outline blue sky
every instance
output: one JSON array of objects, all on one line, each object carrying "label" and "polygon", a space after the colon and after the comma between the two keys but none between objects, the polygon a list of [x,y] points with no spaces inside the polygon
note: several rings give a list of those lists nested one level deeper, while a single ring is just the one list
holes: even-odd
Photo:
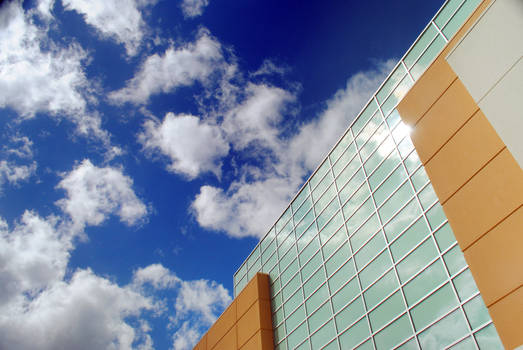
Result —
[{"label": "blue sky", "polygon": [[119,0],[44,0],[23,2],[6,0],[0,4],[0,345],[1,349],[190,349],[232,299],[232,275],[393,67],[438,9],[440,1],[322,1]]}]

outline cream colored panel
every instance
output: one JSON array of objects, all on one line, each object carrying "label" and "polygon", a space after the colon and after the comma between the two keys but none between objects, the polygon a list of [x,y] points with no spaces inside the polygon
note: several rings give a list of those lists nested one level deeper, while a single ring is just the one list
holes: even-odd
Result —
[{"label": "cream colored panel", "polygon": [[523,170],[523,59],[520,59],[518,62],[486,96],[480,101],[479,106],[516,160]]},{"label": "cream colored panel", "polygon": [[523,42],[522,38],[523,28],[523,0],[496,0],[479,19],[471,29],[448,55],[447,60],[469,91],[475,101],[479,102],[502,77],[523,55]]}]

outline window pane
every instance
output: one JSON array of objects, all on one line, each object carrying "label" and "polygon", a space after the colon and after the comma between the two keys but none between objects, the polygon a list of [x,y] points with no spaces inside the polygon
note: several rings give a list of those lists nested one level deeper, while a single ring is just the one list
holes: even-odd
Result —
[{"label": "window pane", "polygon": [[291,298],[284,303],[283,307],[286,315],[290,315],[303,301],[303,296],[301,292],[301,290],[298,290]]},{"label": "window pane", "polygon": [[322,264],[322,260],[321,255],[319,252],[303,266],[301,272],[304,280],[309,277],[312,273],[316,271],[316,269]]},{"label": "window pane", "polygon": [[374,100],[371,100],[365,108],[356,119],[354,123],[351,128],[355,136],[356,135],[357,135],[361,129],[369,119],[375,112],[377,110],[377,106]]},{"label": "window pane", "polygon": [[308,335],[306,322],[304,322],[290,334],[287,340],[288,342],[289,349],[295,349],[295,347],[305,339]]},{"label": "window pane", "polygon": [[350,328],[343,333],[339,338],[340,344],[342,349],[351,349],[358,344],[368,337],[370,333],[369,327],[366,319],[363,318]]},{"label": "window pane", "polygon": [[300,207],[303,202],[308,196],[310,192],[308,183],[306,183],[301,191],[296,197],[292,203],[292,205],[291,205],[293,210],[296,211],[296,209]]},{"label": "window pane", "polygon": [[[302,238],[302,235],[305,230],[309,229],[311,224],[314,220],[315,215],[313,210],[310,210],[305,216],[296,226],[296,237]],[[316,232],[311,235],[314,235],[318,232]],[[315,230],[315,225],[313,225]]]},{"label": "window pane", "polygon": [[308,319],[310,333],[314,332],[317,329],[322,325],[332,316],[332,312],[330,306],[328,302],[324,304],[311,315],[310,315]]},{"label": "window pane", "polygon": [[441,206],[438,201],[426,214],[427,218],[432,229],[433,230],[434,230],[446,220],[446,217]]},{"label": "window pane", "polygon": [[463,1],[464,0],[449,0],[445,5],[439,12],[434,21],[439,28],[443,28],[446,23],[447,23]]},{"label": "window pane", "polygon": [[428,181],[429,183],[429,179],[424,168],[425,167],[421,167],[412,175],[411,179],[416,191],[419,191]]},{"label": "window pane", "polygon": [[279,233],[282,229],[288,222],[291,216],[291,210],[290,208],[286,208],[288,209],[282,215],[278,221],[275,226],[276,228],[276,232]]},{"label": "window pane", "polygon": [[327,273],[328,276],[332,275],[338,268],[350,258],[351,254],[350,249],[348,245],[348,243],[344,243],[332,256],[326,263],[325,266]]},{"label": "window pane", "polygon": [[282,289],[282,295],[284,300],[285,300],[289,299],[292,294],[299,288],[301,284],[300,276],[301,275],[297,274],[293,277],[292,277],[290,281],[286,280],[283,280],[284,283],[288,282]]},{"label": "window pane", "polygon": [[402,158],[406,158],[414,149],[414,146],[410,138],[411,137],[405,137],[398,145],[398,149],[400,154]]},{"label": "window pane", "polygon": [[[356,191],[345,204],[343,207],[343,211],[346,218],[350,218],[353,214],[360,206],[369,196],[370,192],[367,185],[364,182],[357,190],[352,188],[352,192]],[[340,193],[340,199],[343,201],[349,198],[349,196],[345,196],[345,194]]]},{"label": "window pane", "polygon": [[367,288],[370,284],[392,266],[392,262],[389,255],[387,251],[385,251],[382,253],[360,273],[360,278],[363,289]]},{"label": "window pane", "polygon": [[[320,268],[312,275],[310,279],[305,282],[303,286],[303,290],[306,298],[310,295],[322,284],[323,284],[326,280],[325,274],[323,268]],[[308,277],[309,276],[304,276],[303,275],[304,279]]]},{"label": "window pane", "polygon": [[382,327],[389,322],[406,309],[402,299],[401,293],[398,291],[381,304],[369,314],[370,321],[373,331],[376,331]]},{"label": "window pane", "polygon": [[336,323],[338,330],[342,330],[349,326],[353,323],[359,318],[364,315],[365,311],[362,299],[363,298],[359,297],[344,308],[335,318]]},{"label": "window pane", "polygon": [[374,197],[376,201],[376,205],[379,206],[384,202],[387,197],[391,195],[394,190],[408,177],[403,167],[397,167],[394,171],[389,177],[374,193]]},{"label": "window pane", "polygon": [[387,99],[381,107],[383,114],[386,116],[395,108],[398,103],[405,95],[413,84],[409,76],[405,75],[403,79],[400,84],[396,87],[394,91]]},{"label": "window pane", "polygon": [[404,282],[414,275],[422,268],[425,266],[432,260],[436,257],[437,251],[435,245],[431,239],[429,238],[411,253],[397,265],[397,269],[400,280]]},{"label": "window pane", "polygon": [[356,136],[356,143],[358,147],[362,147],[376,131],[381,123],[382,122],[382,118],[378,110],[376,112],[370,120],[365,126],[362,130],[358,136]]},{"label": "window pane", "polygon": [[415,246],[425,238],[428,236],[429,230],[423,218],[420,218],[407,230],[395,241],[391,245],[391,250],[394,260],[398,261],[408,252]]},{"label": "window pane", "polygon": [[348,239],[347,238],[346,232],[344,227],[341,227],[329,240],[322,248],[323,253],[325,259],[328,259],[331,254],[344,242]]},{"label": "window pane", "polygon": [[297,255],[296,248],[294,245],[282,256],[283,252],[279,252],[280,256],[281,256],[280,261],[280,270],[285,270],[285,268],[289,265],[291,261],[295,259]]},{"label": "window pane", "polygon": [[295,275],[299,268],[298,260],[296,258],[288,267],[286,270],[281,273],[281,276],[282,284],[288,281]]},{"label": "window pane", "polygon": [[328,299],[329,295],[327,284],[324,284],[324,285],[311,295],[309,299],[307,299],[305,303],[307,314],[311,315],[313,311],[317,309],[320,305]]},{"label": "window pane", "polygon": [[413,195],[413,191],[408,182],[405,182],[383,205],[379,210],[380,216],[382,218],[382,222],[387,222],[399,208],[401,208]]},{"label": "window pane", "polygon": [[[360,293],[360,291],[357,278],[353,278],[352,280],[337,292],[335,294],[332,298],[332,301],[334,310],[339,310],[350,301]],[[348,262],[351,263],[353,262]]]},{"label": "window pane", "polygon": [[355,275],[355,270],[352,261],[349,261],[338,270],[329,280],[329,286],[332,292],[334,292],[337,290],[348,281],[351,277]]},{"label": "window pane", "polygon": [[310,197],[307,197],[301,206],[296,210],[295,211],[294,218],[294,222],[297,223],[301,220],[306,213],[312,208],[312,201]]},{"label": "window pane", "polygon": [[432,204],[438,200],[438,199],[435,193],[431,184],[429,184],[418,194],[421,203],[425,211],[426,210],[432,205]]},{"label": "window pane", "polygon": [[425,31],[420,37],[406,56],[404,60],[405,64],[409,69],[414,63],[420,55],[429,44],[436,35],[437,31],[433,26],[429,26]]},{"label": "window pane", "polygon": [[385,349],[389,349],[396,345],[405,339],[412,335],[412,331],[409,320],[407,315],[404,315],[398,319],[374,336],[377,350]]},{"label": "window pane", "polygon": [[369,197],[363,204],[352,216],[348,216],[348,211],[344,212],[345,216],[348,220],[346,222],[346,227],[349,232],[354,232],[359,226],[363,224],[371,214],[375,211],[373,201],[372,203],[372,198]]},{"label": "window pane", "polygon": [[458,343],[454,345],[449,349],[454,350],[471,350],[476,349],[476,347],[473,340],[472,341],[472,337],[468,337]]},{"label": "window pane", "polygon": [[444,225],[437,231],[434,234],[436,240],[440,251],[444,251],[445,250],[453,244],[456,240],[454,236],[453,232],[448,223]]},{"label": "window pane", "polygon": [[449,40],[457,31],[477,6],[481,0],[467,0],[464,4],[457,12],[443,29],[442,31]]},{"label": "window pane", "polygon": [[405,160],[404,162],[408,172],[411,174],[415,171],[414,170],[418,168],[421,164],[421,162],[417,153],[416,152],[412,152]]},{"label": "window pane", "polygon": [[458,303],[452,291],[450,284],[446,284],[426,299],[411,310],[411,313],[415,328],[419,330],[423,328],[456,306]]},{"label": "window pane", "polygon": [[336,183],[338,188],[342,188],[344,184],[355,176],[357,178],[351,181],[352,184],[357,184],[361,183],[362,179],[362,174],[354,175],[360,169],[361,163],[360,159],[356,155],[352,160],[341,172],[339,176],[336,179]]},{"label": "window pane", "polygon": [[500,340],[495,328],[493,324],[491,324],[479,331],[474,335],[479,346],[480,350],[495,350],[499,349],[500,350],[504,349],[504,348]]},{"label": "window pane", "polygon": [[[402,232],[421,214],[421,210],[418,203],[414,197],[394,218],[385,225],[385,230],[388,240],[392,240]],[[413,228],[409,228],[398,240],[403,240],[407,238],[402,237],[408,233],[412,230],[421,230],[420,234],[424,234],[420,237],[425,237],[429,230],[422,217],[417,222],[421,224],[413,224],[417,227]],[[411,240],[410,236],[408,239]]]},{"label": "window pane", "polygon": [[377,187],[387,176],[395,167],[399,165],[400,160],[399,156],[395,150],[393,149],[391,153],[387,157],[386,159],[376,170],[369,178],[369,183],[372,190],[375,190]]},{"label": "window pane", "polygon": [[387,273],[378,281],[367,290],[365,291],[364,296],[366,304],[368,309],[372,308],[380,302],[388,295],[399,286],[399,284],[393,270],[391,270]]},{"label": "window pane", "polygon": [[323,179],[324,175],[328,172],[329,168],[329,163],[328,161],[324,161],[322,165],[320,166],[316,172],[311,178],[309,182],[311,189],[314,189],[319,182]]},{"label": "window pane", "polygon": [[466,300],[474,294],[478,292],[478,289],[473,278],[471,273],[469,269],[467,269],[461,273],[452,280],[456,289],[459,297],[461,301]]},{"label": "window pane", "polygon": [[316,202],[314,207],[316,211],[316,213],[321,213],[333,199],[335,197],[336,191],[334,184],[332,184],[329,188],[317,202]]},{"label": "window pane", "polygon": [[411,281],[403,288],[407,303],[410,306],[417,302],[418,300],[426,295],[435,288],[445,281],[447,277],[442,263],[440,260],[438,260],[417,276]]},{"label": "window pane", "polygon": [[480,295],[478,295],[463,306],[466,316],[469,321],[471,328],[474,329],[484,324],[489,321],[490,321],[490,317],[487,309]]},{"label": "window pane", "polygon": [[467,265],[462,252],[457,244],[455,247],[454,247],[448,252],[444,255],[444,259],[445,263],[446,264],[450,274],[453,275],[455,274]]},{"label": "window pane", "polygon": [[363,224],[350,238],[351,243],[354,251],[358,250],[369,237],[370,237],[379,229],[380,225],[377,216],[373,214],[368,221]]},{"label": "window pane", "polygon": [[[336,177],[345,169],[346,169],[346,165],[356,156],[356,148],[354,144],[351,144],[347,149],[342,155],[338,161],[333,165],[333,172]],[[351,162],[352,170],[353,168],[352,174],[359,166],[358,162]]]},{"label": "window pane", "polygon": [[311,345],[313,349],[319,349],[324,345],[330,341],[336,335],[336,331],[332,319],[331,321],[324,325],[321,329],[311,336]]},{"label": "window pane", "polygon": [[307,261],[318,251],[320,246],[318,237],[315,237],[306,247],[299,255],[300,263],[303,266],[305,263]]},{"label": "window pane", "polygon": [[436,38],[429,46],[419,59],[414,65],[411,70],[411,73],[414,79],[416,80],[422,75],[425,70],[434,59],[439,53],[445,45],[445,41],[439,34]]},{"label": "window pane", "polygon": [[340,141],[332,151],[329,157],[330,157],[332,163],[333,165],[336,161],[344,151],[349,144],[350,144],[352,140],[352,136],[350,132],[348,130]]},{"label": "window pane", "polygon": [[362,149],[362,154],[368,156],[366,155],[370,155],[369,159],[365,163],[365,169],[367,172],[369,174],[373,172],[383,159],[393,151],[395,147],[391,137],[387,137],[383,142],[376,150],[371,156],[370,152],[367,154],[366,149]]},{"label": "window pane", "polygon": [[[321,229],[319,237],[320,237],[320,242],[323,244],[334,234],[343,223],[343,219],[341,211],[339,210],[333,218],[332,215],[340,208],[336,197],[331,204],[327,208],[317,219],[318,226]],[[332,216],[332,220],[326,224],[326,223]]]},{"label": "window pane", "polygon": [[382,103],[393,89],[402,79],[406,75],[406,71],[400,63],[382,86],[378,92],[377,91],[376,97],[379,103]]},{"label": "window pane", "polygon": [[291,331],[299,325],[305,318],[305,312],[304,307],[302,304],[293,314],[289,315],[285,321],[287,332]]},{"label": "window pane", "polygon": [[443,319],[420,334],[419,338],[420,344],[422,348],[429,348],[434,344],[434,339],[438,339],[438,344],[441,349],[465,335],[468,331],[465,320],[461,311],[458,309]]},{"label": "window pane", "polygon": [[386,243],[383,235],[380,230],[376,235],[361,248],[355,255],[355,261],[358,269],[360,269],[376,256],[384,247],[385,249]]}]

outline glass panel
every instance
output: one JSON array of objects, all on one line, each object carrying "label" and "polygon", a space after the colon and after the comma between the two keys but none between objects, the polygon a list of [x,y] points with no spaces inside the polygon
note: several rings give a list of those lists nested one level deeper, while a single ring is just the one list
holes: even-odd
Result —
[{"label": "glass panel", "polygon": [[404,59],[405,64],[409,68],[411,67],[420,55],[429,44],[436,35],[437,31],[433,26],[429,25],[428,27],[420,37],[409,52]]},{"label": "glass panel", "polygon": [[[336,183],[338,187],[339,188],[340,188],[356,173],[359,168],[360,170],[361,163],[360,159],[356,155],[352,160],[341,172],[339,176],[336,179]],[[360,174],[360,176],[356,178],[360,180],[361,176]],[[356,183],[358,183],[362,181],[363,180],[360,181]]]},{"label": "glass panel", "polygon": [[361,129],[375,112],[377,110],[377,106],[375,100],[371,100],[365,108],[356,119],[351,128],[355,136],[356,135],[357,135]]},{"label": "glass panel", "polygon": [[247,261],[247,265],[249,269],[252,268],[253,265],[257,264],[256,260],[259,258],[260,254],[260,249],[259,244],[252,252],[248,258]]},{"label": "glass panel", "polygon": [[[326,281],[325,273],[323,268],[320,268],[312,275],[310,279],[305,282],[303,286],[303,290],[306,298],[310,295],[322,284]],[[304,279],[308,277],[309,276],[304,276],[303,275]]]},{"label": "glass panel", "polygon": [[[356,156],[356,149],[354,144],[351,144],[347,149],[342,155],[340,159],[333,165],[333,172],[336,177],[345,169],[346,169],[346,166],[352,158]],[[358,162],[351,162],[351,166],[353,167],[353,171],[352,173],[356,170],[359,165]],[[346,173],[349,177],[351,174]]]},{"label": "glass panel", "polygon": [[330,306],[328,302],[324,304],[317,310],[311,315],[309,316],[308,320],[310,333],[312,333],[322,325],[332,316],[332,312]]},{"label": "glass panel", "polygon": [[[281,324],[280,326],[276,328],[274,333],[275,335],[275,342],[277,343],[281,341],[285,336],[286,334],[284,326],[284,324]],[[284,348],[278,348],[281,349],[286,349],[286,347]]]},{"label": "glass panel", "polygon": [[292,313],[297,307],[299,305],[303,302],[303,296],[300,289],[298,289],[298,290],[290,299],[285,302],[283,306],[285,314],[288,315]]},{"label": "glass panel", "polygon": [[325,266],[327,273],[328,276],[332,275],[338,268],[350,258],[351,254],[350,249],[348,245],[348,243],[344,243],[332,256],[326,263]]},{"label": "glass panel", "polygon": [[401,122],[401,118],[397,110],[394,110],[386,119],[387,123],[392,130],[397,123]]},{"label": "glass panel", "polygon": [[264,264],[268,261],[271,256],[276,250],[276,240],[274,240],[268,245],[266,245],[262,252],[262,259]]},{"label": "glass panel", "polygon": [[327,207],[335,196],[336,194],[336,190],[334,184],[332,184],[329,188],[324,194],[316,203],[314,207],[316,211],[316,213],[320,213],[323,209]]},{"label": "glass panel", "polygon": [[275,226],[276,227],[276,231],[277,233],[281,231],[284,226],[286,225],[289,220],[291,216],[291,208],[289,207],[282,215],[278,221]]},{"label": "glass panel", "polygon": [[333,319],[326,324],[319,330],[314,334],[311,337],[311,345],[313,349],[319,349],[324,345],[330,341],[336,335],[336,331],[334,326]]},{"label": "glass panel", "polygon": [[428,184],[419,194],[418,196],[423,207],[425,211],[426,210],[435,202],[438,200],[438,199],[435,193],[431,184]]},{"label": "glass panel", "polygon": [[296,197],[292,203],[292,205],[291,205],[293,210],[296,211],[296,209],[300,207],[303,202],[308,196],[310,192],[308,183],[306,183],[301,191]]},{"label": "glass panel", "polygon": [[298,324],[304,320],[305,320],[306,315],[305,314],[305,310],[303,305],[301,305],[294,313],[287,317],[285,321],[287,331],[289,332],[298,326]]},{"label": "glass panel", "polygon": [[395,241],[391,245],[391,250],[394,260],[398,261],[408,252],[415,246],[425,238],[426,238],[429,233],[429,230],[423,218],[420,218],[406,231]]},{"label": "glass panel", "polygon": [[461,3],[467,0],[449,0],[441,9],[438,14],[435,18],[434,21],[439,28],[443,28],[446,23],[448,22],[452,15],[456,12],[457,8],[461,5]]},{"label": "glass panel", "polygon": [[389,349],[396,345],[408,337],[412,335],[412,331],[409,320],[407,315],[404,315],[398,319],[374,336],[377,350],[385,349]]},{"label": "glass panel", "polygon": [[290,334],[287,340],[288,342],[289,349],[295,349],[295,347],[303,341],[308,335],[306,322],[304,322]]},{"label": "glass panel", "polygon": [[373,201],[372,203],[372,198],[368,198],[358,210],[351,216],[347,215],[350,211],[344,211],[345,217],[349,219],[346,222],[346,227],[349,232],[354,232],[359,226],[363,224],[371,214],[375,211]]},{"label": "glass panel", "polygon": [[[301,236],[305,230],[309,228],[310,231],[311,227],[311,224],[314,220],[315,215],[313,210],[310,210],[300,222],[300,223],[296,225],[296,237],[299,237],[300,239],[304,238]],[[309,240],[311,235],[313,236],[316,235],[317,231],[309,235]],[[313,225],[313,229],[315,230],[317,226]],[[307,242],[309,241],[308,239]]]},{"label": "glass panel", "polygon": [[324,284],[315,292],[311,295],[309,299],[307,299],[305,303],[307,314],[311,315],[313,311],[317,309],[320,305],[328,299],[329,295],[327,284]]},{"label": "glass panel", "polygon": [[372,190],[375,190],[377,187],[387,176],[395,167],[399,165],[400,158],[396,151],[393,149],[389,156],[386,159],[376,170],[369,178],[369,183]]},{"label": "glass panel", "polygon": [[466,262],[462,253],[458,245],[457,245],[444,255],[444,260],[447,267],[451,276],[455,274],[459,271],[466,266]]},{"label": "glass panel", "polygon": [[352,139],[352,135],[351,135],[350,131],[347,131],[343,137],[332,151],[329,157],[330,157],[332,163],[333,165],[336,161],[345,150],[347,146],[351,143]]},{"label": "glass panel", "polygon": [[357,319],[364,315],[365,311],[362,299],[363,298],[359,297],[342,310],[335,318],[336,323],[338,330],[342,330],[354,323]]},{"label": "glass panel", "polygon": [[405,137],[398,145],[398,149],[401,156],[403,158],[407,157],[414,149],[414,146],[410,138],[411,137]]},{"label": "glass panel", "polygon": [[399,208],[401,208],[413,195],[412,189],[407,181],[387,200],[379,210],[380,217],[382,218],[382,222],[387,222]]},{"label": "glass panel", "polygon": [[[421,210],[416,199],[413,198],[394,218],[385,225],[385,231],[388,239],[391,241],[410,225],[411,225],[414,220],[421,214]],[[425,235],[428,234],[429,230],[423,218],[419,218],[415,228],[410,228],[397,240],[403,240],[408,239],[403,237],[405,234],[410,233],[411,230],[420,230],[419,234],[425,234],[421,237],[427,236]]]},{"label": "glass panel", "polygon": [[370,332],[368,324],[366,318],[363,318],[350,328],[340,335],[339,339],[340,343],[342,349],[351,349],[369,336]]},{"label": "glass panel", "polygon": [[451,287],[450,284],[446,284],[426,299],[411,310],[411,313],[415,328],[419,330],[430,324],[432,322],[449,311],[458,304]]},{"label": "glass panel", "polygon": [[[284,256],[280,258],[280,270],[282,270],[282,271],[288,266],[290,262],[296,258],[297,254],[296,247],[293,245],[285,254]],[[282,252],[279,252],[279,255],[282,256]]]},{"label": "glass panel", "polygon": [[320,253],[318,252],[317,254],[304,265],[301,271],[303,279],[304,280],[310,276],[322,263],[322,258]]},{"label": "glass panel", "polygon": [[386,116],[395,108],[398,103],[405,95],[413,84],[409,76],[405,75],[405,76],[401,82],[383,104],[381,107],[383,114]]},{"label": "glass panel", "polygon": [[277,263],[277,254],[273,254],[265,263],[262,268],[262,272],[267,273],[269,273]]},{"label": "glass panel", "polygon": [[281,273],[281,277],[282,284],[286,283],[288,281],[295,275],[299,268],[298,260],[296,258],[288,267],[286,270]]},{"label": "glass panel", "polygon": [[387,197],[391,195],[391,193],[408,177],[403,167],[397,167],[394,171],[389,177],[374,193],[374,197],[376,201],[376,205],[379,206],[384,202]]},{"label": "glass panel", "polygon": [[406,299],[408,305],[411,306],[435,288],[445,281],[447,277],[442,263],[439,259],[431,265],[410,282],[403,288]]},{"label": "glass panel", "polygon": [[468,331],[465,320],[461,311],[458,309],[443,319],[420,334],[419,338],[420,344],[422,348],[433,348],[435,342],[437,343],[439,348],[443,348],[465,335]]},{"label": "glass panel", "polygon": [[416,152],[412,152],[405,160],[404,163],[409,173],[412,174],[414,170],[418,168],[421,164],[421,162]]},{"label": "glass panel", "polygon": [[480,295],[478,295],[463,306],[466,315],[469,321],[471,328],[475,329],[491,320],[487,309]]},{"label": "glass panel", "polygon": [[[301,275],[297,274],[282,288],[282,295],[284,300],[285,300],[289,299],[292,294],[299,288],[301,284],[300,276]],[[284,283],[288,282],[286,281],[288,280],[283,280]]]},{"label": "glass panel", "polygon": [[[332,302],[334,310],[339,310],[350,301],[360,293],[358,282],[357,278],[353,278],[350,282],[341,288],[332,298]],[[353,262],[348,262],[351,263]]]},{"label": "glass panel", "polygon": [[[362,168],[356,174],[339,192],[339,196],[341,203],[345,203],[352,195],[353,200],[358,192],[366,190],[366,194],[362,197],[362,199],[368,196],[370,193],[367,187],[364,184],[365,178]],[[364,187],[364,189],[361,188]]]},{"label": "glass panel", "polygon": [[[394,150],[395,145],[390,136],[383,141],[383,142],[376,150],[371,156],[369,152],[370,157],[368,159],[365,163],[365,169],[368,174],[372,173],[374,170],[386,156],[390,154],[390,152]],[[365,154],[365,149],[360,153]]]},{"label": "glass panel", "polygon": [[374,350],[374,348],[371,338],[364,343],[356,348],[358,350]]},{"label": "glass panel", "polygon": [[330,278],[328,283],[330,288],[333,292],[337,290],[348,281],[351,277],[355,275],[355,271],[354,266],[352,261],[349,261],[344,265]]},{"label": "glass panel", "polygon": [[439,202],[437,202],[426,214],[427,218],[432,229],[433,231],[447,219]]},{"label": "glass panel", "polygon": [[273,324],[275,327],[281,323],[284,320],[283,309],[284,308],[280,308],[274,313],[272,315]]},{"label": "glass panel", "polygon": [[376,235],[361,248],[355,255],[355,261],[358,269],[360,269],[376,256],[379,252],[385,248],[386,244],[383,234],[379,231]]},{"label": "glass panel", "polygon": [[320,246],[318,237],[315,237],[306,247],[299,255],[300,259],[300,263],[303,265],[307,261],[318,251]]},{"label": "glass panel", "polygon": [[397,265],[397,269],[400,280],[404,282],[414,275],[422,268],[426,265],[437,256],[437,251],[435,245],[431,239],[429,238],[411,253]]},{"label": "glass panel", "polygon": [[410,133],[412,132],[412,128],[409,126],[403,123],[399,123],[392,131],[392,135],[394,140],[398,143],[403,140],[404,137],[410,137]]},{"label": "glass panel", "polygon": [[392,262],[389,255],[387,251],[385,251],[382,253],[360,273],[360,279],[363,289],[367,288],[370,284],[392,266]]},{"label": "glass panel", "polygon": [[347,240],[347,236],[344,227],[341,227],[330,239],[322,248],[323,254],[324,254],[324,258],[327,259],[341,244]]},{"label": "glass panel", "polygon": [[261,270],[261,261],[259,258],[254,264],[250,270],[249,268],[248,275],[248,280],[250,280],[255,274]]},{"label": "glass panel", "polygon": [[393,89],[402,79],[406,75],[406,71],[400,63],[391,74],[384,84],[382,86],[378,92],[377,91],[376,97],[379,103],[382,103]]},{"label": "glass panel", "polygon": [[449,247],[456,242],[453,232],[448,223],[444,224],[439,230],[434,233],[435,238],[439,247],[440,251],[444,251],[445,250]]},{"label": "glass panel", "polygon": [[311,178],[309,182],[311,189],[315,189],[316,185],[323,179],[324,175],[328,172],[329,168],[329,163],[328,161],[324,161],[322,165],[320,166],[316,172]]},{"label": "glass panel", "polygon": [[357,146],[361,148],[377,130],[379,125],[382,123],[382,119],[381,115],[378,110],[376,112],[367,124],[362,130],[358,136],[356,136],[356,142]]},{"label": "glass panel", "polygon": [[294,218],[294,222],[298,223],[303,217],[312,207],[312,201],[310,197],[307,197],[301,206],[295,211]]},{"label": "glass panel", "polygon": [[425,70],[433,60],[440,52],[445,45],[445,41],[442,37],[438,35],[434,41],[430,45],[414,65],[411,70],[411,74],[416,81],[422,74]]},{"label": "glass panel", "polygon": [[331,235],[336,232],[339,227],[343,224],[343,220],[342,215],[340,210],[327,225],[325,225],[335,212],[340,209],[337,198],[334,198],[330,205],[328,206],[318,218],[317,221],[318,227],[322,228],[321,229],[320,234],[320,240],[322,244],[326,242]]},{"label": "glass panel", "polygon": [[395,349],[398,350],[418,350],[419,348],[417,344],[415,339],[414,339],[409,340],[409,341],[397,348]]},{"label": "glass panel", "polygon": [[495,350],[499,349],[500,350],[504,349],[504,348],[500,340],[495,328],[493,324],[491,324],[474,334],[480,350]]},{"label": "glass panel", "polygon": [[[282,302],[281,293],[277,293],[271,300],[271,306],[273,310],[275,310],[279,308],[282,304]],[[271,294],[272,296],[272,293]]]},{"label": "glass panel", "polygon": [[421,167],[412,175],[411,179],[413,184],[416,191],[419,191],[428,181],[429,183],[429,179],[424,168],[425,167]]},{"label": "glass panel", "polygon": [[369,314],[369,318],[373,331],[376,331],[382,327],[389,322],[406,309],[400,291],[398,291],[381,304]]},{"label": "glass panel", "polygon": [[379,229],[380,225],[377,217],[374,213],[365,224],[359,228],[357,232],[353,234],[350,238],[353,250],[358,250],[369,237],[370,237]]},{"label": "glass panel", "polygon": [[466,300],[474,294],[478,292],[478,289],[473,278],[471,273],[469,269],[467,269],[461,273],[453,279],[453,282],[459,297],[461,301]]},{"label": "glass panel", "polygon": [[380,302],[388,295],[399,286],[399,284],[393,270],[391,270],[387,273],[378,281],[367,290],[365,291],[364,296],[366,304],[368,309],[371,309]]},{"label": "glass panel", "polygon": [[452,18],[442,30],[443,34],[449,39],[454,35],[477,6],[481,0],[467,0],[463,5]]},{"label": "glass panel", "polygon": [[[292,232],[293,224],[291,219],[280,232],[277,236],[276,238],[278,246],[280,247],[279,250],[283,252],[281,249],[283,248],[283,243],[288,237]],[[288,245],[284,247],[287,248],[291,245]]]},{"label": "glass panel", "polygon": [[454,350],[474,350],[477,348],[476,347],[473,340],[472,341],[472,337],[468,337],[458,343],[454,345],[449,349]]},{"label": "glass panel", "polygon": [[[343,207],[343,211],[346,218],[350,218],[353,214],[360,206],[369,196],[370,192],[366,184],[363,184],[354,194],[347,202]],[[340,200],[342,194],[340,192]]]}]

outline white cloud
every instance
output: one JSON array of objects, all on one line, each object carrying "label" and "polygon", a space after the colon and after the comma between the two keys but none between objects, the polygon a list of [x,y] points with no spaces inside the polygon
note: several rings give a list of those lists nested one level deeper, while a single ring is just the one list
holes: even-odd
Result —
[{"label": "white cloud", "polygon": [[209,0],[183,0],[181,4],[181,8],[183,13],[186,18],[193,18],[202,15],[204,8],[209,4]]},{"label": "white cloud", "polygon": [[262,63],[260,67],[254,72],[249,75],[252,77],[265,76],[278,74],[279,75],[283,75],[287,73],[290,69],[288,66],[282,65],[278,65],[271,60],[269,59],[265,59]]},{"label": "white cloud", "polygon": [[109,167],[101,168],[94,166],[89,160],[85,160],[63,177],[57,188],[67,191],[67,197],[58,201],[57,205],[70,216],[76,229],[82,230],[85,225],[99,225],[112,213],[116,214],[122,222],[128,225],[134,225],[144,219],[148,211],[143,202],[137,197],[132,188],[132,179],[122,173],[122,169]]},{"label": "white cloud", "polygon": [[179,278],[161,264],[153,264],[144,268],[140,268],[133,272],[133,285],[138,287],[142,286],[146,284],[150,284],[156,289],[165,289],[172,288],[182,281]]},{"label": "white cloud", "polygon": [[156,153],[169,157],[170,163],[167,168],[172,172],[182,174],[192,179],[205,172],[212,172],[219,176],[221,172],[221,158],[229,153],[229,145],[224,138],[222,131],[218,127],[202,121],[197,117],[189,115],[175,115],[171,113],[167,113],[163,121],[148,120],[144,123],[142,132],[138,135],[138,139],[147,153]]},{"label": "white cloud", "polygon": [[10,147],[4,146],[4,149],[7,154],[17,156],[15,157],[29,159],[33,157],[33,148],[32,150],[33,142],[26,136],[15,135],[11,137],[10,142],[13,145]]},{"label": "white cloud", "polygon": [[172,350],[190,350],[194,348],[194,347],[201,338],[202,334],[198,327],[193,325],[188,321],[183,323],[181,327],[174,333],[173,337],[173,341]]},{"label": "white cloud", "polygon": [[154,54],[145,60],[133,78],[128,81],[125,87],[117,91],[112,92],[109,96],[114,103],[121,104],[128,102],[135,104],[144,104],[148,102],[150,96],[155,94],[173,92],[177,87],[188,86],[196,82],[205,83],[211,74],[217,70],[226,69],[223,60],[220,43],[211,37],[208,32],[203,30],[199,33],[199,38],[194,42],[178,48],[171,47],[166,50],[163,55]]},{"label": "white cloud", "polygon": [[128,55],[135,55],[147,31],[147,27],[142,17],[142,11],[147,6],[156,4],[157,0],[62,0],[66,10],[73,10],[82,15],[86,23],[94,27],[102,38],[110,38],[125,46]]},{"label": "white cloud", "polygon": [[17,184],[21,181],[27,180],[30,176],[34,174],[36,170],[36,162],[33,162],[29,165],[17,165],[12,163],[5,160],[0,160],[0,190],[3,185],[7,182],[13,185]]}]

